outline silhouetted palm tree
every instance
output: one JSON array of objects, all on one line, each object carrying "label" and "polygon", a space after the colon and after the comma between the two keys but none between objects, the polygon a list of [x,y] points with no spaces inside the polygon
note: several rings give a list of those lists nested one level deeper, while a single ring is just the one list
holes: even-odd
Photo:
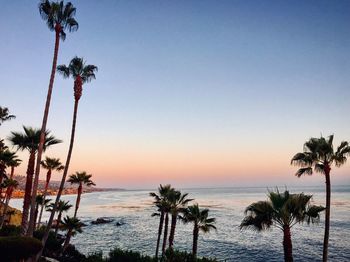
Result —
[{"label": "silhouetted palm tree", "polygon": [[68,67],[63,65],[57,67],[58,72],[62,73],[64,77],[73,77],[74,81],[74,96],[75,100],[72,126],[70,142],[69,148],[61,182],[59,190],[58,190],[55,202],[55,205],[49,219],[46,231],[42,239],[43,246],[45,246],[53,220],[55,211],[56,209],[63,190],[69,167],[71,157],[74,143],[75,132],[78,106],[79,101],[82,95],[82,88],[83,84],[89,82],[93,79],[95,79],[95,72],[97,71],[97,67],[93,65],[86,65],[82,58],[75,57],[71,61]]},{"label": "silhouetted palm tree", "polygon": [[[5,177],[6,178],[7,178],[6,171],[6,169],[11,163],[16,156],[15,152],[11,152],[7,147],[3,147],[0,151],[0,185]],[[0,187],[0,197],[1,199],[2,190]]]},{"label": "silhouetted palm tree", "polygon": [[[69,201],[60,200],[58,204],[57,211],[58,213],[57,222],[55,230],[55,234],[57,237],[58,230],[60,226],[61,221],[63,212],[68,212],[68,210],[73,206],[69,204]],[[50,212],[52,212],[52,209],[54,205],[54,203],[51,203],[46,210]]]},{"label": "silhouetted palm tree", "polygon": [[74,218],[76,218],[78,209],[79,207],[81,196],[83,188],[83,185],[88,187],[95,186],[95,183],[90,179],[92,176],[90,173],[89,175],[84,171],[82,172],[77,172],[74,174],[70,175],[69,179],[66,181],[72,184],[77,184],[78,186],[77,194],[77,198],[75,207]]},{"label": "silhouetted palm tree", "polygon": [[18,158],[18,156],[17,155],[13,155],[13,156],[8,162],[8,166],[11,167],[10,178],[12,179],[14,175],[15,166],[16,167],[17,167],[21,164],[22,160]]},{"label": "silhouetted palm tree", "polygon": [[[38,6],[40,15],[50,30],[55,32],[55,42],[53,59],[47,95],[44,112],[41,129],[41,132],[36,165],[35,176],[33,186],[33,195],[31,201],[31,206],[34,208],[39,179],[40,170],[40,166],[44,144],[44,140],[46,127],[49,113],[50,104],[54,81],[56,70],[60,39],[64,41],[66,37],[65,31],[67,30],[70,32],[76,31],[78,28],[78,24],[74,17],[76,13],[76,8],[69,2],[65,4],[63,1],[58,2],[51,2],[47,0],[42,0]],[[29,234],[32,235],[34,228],[33,226],[35,222],[34,218],[35,214],[34,210],[32,210],[30,216],[30,221]],[[39,253],[41,256],[42,250]]]},{"label": "silhouetted palm tree", "polygon": [[3,210],[3,216],[0,223],[0,229],[3,225],[5,220],[5,215],[6,217],[8,206],[9,206],[9,202],[12,196],[12,194],[14,190],[18,185],[18,183],[16,180],[10,179],[6,179],[4,182],[4,186],[6,189],[5,202]]},{"label": "silhouetted palm tree", "polygon": [[82,227],[83,225],[79,219],[74,217],[70,217],[66,216],[62,222],[62,226],[63,230],[67,230],[66,238],[63,247],[63,252],[65,251],[69,244],[71,237],[76,235],[78,233],[82,233]]},{"label": "silhouetted palm tree", "polygon": [[4,107],[1,107],[0,105],[0,127],[2,123],[9,120],[17,118],[13,115],[9,114],[9,112],[8,108]]},{"label": "silhouetted palm tree", "polygon": [[194,224],[193,235],[193,240],[192,253],[194,258],[196,259],[197,253],[198,239],[199,231],[201,231],[205,233],[208,233],[211,229],[215,229],[216,231],[215,222],[215,218],[208,218],[209,209],[200,209],[197,203],[193,205],[188,207],[184,211],[183,221],[186,223],[190,223],[190,222]]},{"label": "silhouetted palm tree", "polygon": [[170,204],[171,224],[169,238],[169,248],[172,249],[174,240],[176,225],[179,214],[185,210],[185,208],[189,202],[193,200],[194,199],[189,199],[187,198],[188,194],[187,193],[183,194],[182,195],[180,191],[172,191],[168,196]]},{"label": "silhouetted palm tree", "polygon": [[[43,199],[45,202],[46,198],[47,192],[51,177],[52,171],[61,171],[65,168],[64,167],[58,158],[54,158],[46,157],[46,159],[45,160],[41,162],[41,164],[43,168],[48,170],[47,173],[45,186],[43,194]],[[43,204],[41,207],[41,208],[38,221],[38,225],[40,225],[41,220],[43,212],[44,206]]]},{"label": "silhouetted palm tree", "polygon": [[[40,226],[40,222],[42,222],[38,219],[39,207],[42,209],[47,207],[51,200],[49,199],[45,199],[43,195],[39,194],[38,196],[37,194],[36,200],[36,204],[35,217],[35,221],[38,221],[37,225],[39,229]],[[34,226],[36,226],[35,224]]]},{"label": "silhouetted palm tree", "polygon": [[157,208],[159,213],[153,213],[152,216],[158,216],[158,214],[160,218],[159,223],[158,233],[155,258],[158,258],[159,247],[161,238],[164,221],[164,219],[166,211],[170,209],[170,204],[168,201],[167,197],[169,193],[169,192],[174,189],[168,184],[164,186],[162,185],[159,186],[158,191],[159,195],[153,192],[149,193],[151,194],[149,195],[155,199],[153,203],[154,203]]},{"label": "silhouetted palm tree", "polygon": [[[11,136],[8,138],[12,145],[23,151],[25,150],[29,151],[29,158],[27,170],[27,175],[25,189],[25,194],[24,198],[22,218],[21,229],[21,234],[23,235],[27,233],[28,223],[29,208],[35,211],[35,205],[31,206],[32,185],[33,179],[34,170],[35,162],[35,156],[38,149],[40,137],[40,131],[41,130],[23,126],[24,133],[15,132],[11,132]],[[49,136],[50,131],[46,131],[45,136],[44,151],[49,147],[58,143],[61,143],[61,141],[52,136]]]},{"label": "silhouetted palm tree", "polygon": [[326,185],[326,201],[325,224],[325,228],[323,248],[323,262],[327,261],[328,253],[329,232],[330,220],[331,191],[330,173],[332,164],[335,164],[335,166],[339,167],[346,163],[347,157],[350,156],[350,147],[347,141],[342,141],[340,145],[335,152],[333,146],[333,134],[326,139],[324,137],[318,138],[312,138],[304,144],[304,152],[298,153],[292,158],[291,163],[302,167],[297,171],[296,176],[300,177],[305,174],[312,175],[314,171],[325,175]]},{"label": "silhouetted palm tree", "polygon": [[277,190],[276,192],[269,192],[268,197],[268,201],[261,201],[253,203],[245,209],[246,216],[243,220],[240,226],[241,229],[246,228],[250,228],[254,230],[261,231],[269,229],[272,225],[283,231],[283,237],[284,257],[285,261],[289,262],[293,261],[291,233],[290,230],[295,224],[303,222],[314,223],[319,221],[319,213],[325,209],[325,207],[310,205],[310,201],[313,195],[295,194],[290,194],[287,190],[283,193],[281,193]]}]

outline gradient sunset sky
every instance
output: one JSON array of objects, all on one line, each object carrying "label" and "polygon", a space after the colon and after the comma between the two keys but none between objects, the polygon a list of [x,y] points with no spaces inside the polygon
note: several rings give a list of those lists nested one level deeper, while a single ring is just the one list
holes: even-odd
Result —
[{"label": "gradient sunset sky", "polygon": [[[92,174],[95,182],[101,187],[154,188],[161,183],[169,183],[178,187],[307,185],[323,185],[324,179],[320,174],[298,179],[293,175],[298,168],[289,165],[294,154],[302,150],[303,143],[311,137],[335,135],[335,146],[343,140],[350,140],[350,1],[128,1],[71,1],[77,9],[76,17],[80,27],[76,33],[67,33],[67,40],[61,43],[58,64],[67,64],[76,55],[84,57],[88,63],[98,66],[97,80],[85,85],[79,109],[75,144],[69,173],[84,170]],[[41,124],[53,54],[54,33],[50,32],[38,12],[38,1],[2,1],[0,11],[0,74],[1,106],[6,106],[17,118],[0,126],[0,137],[5,138],[13,131],[22,131],[22,125],[39,127]],[[56,75],[48,127],[57,138],[63,139],[64,143],[48,150],[46,155],[65,159],[68,148],[73,108],[73,82]],[[332,169],[333,184],[350,184],[350,160],[344,167]],[[28,155],[20,152],[23,163],[16,173],[25,174]],[[52,180],[58,180],[61,176],[54,174]]]}]

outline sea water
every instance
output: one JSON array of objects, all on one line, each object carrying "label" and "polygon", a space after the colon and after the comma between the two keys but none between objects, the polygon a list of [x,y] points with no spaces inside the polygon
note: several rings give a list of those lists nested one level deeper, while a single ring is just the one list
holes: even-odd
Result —
[{"label": "sea water", "polygon": [[[159,218],[150,216],[157,210],[152,203],[153,199],[148,194],[156,190],[126,190],[122,191],[96,192],[83,195],[78,212],[78,216],[87,226],[83,228],[83,233],[76,235],[71,241],[81,252],[86,254],[97,251],[102,251],[106,256],[111,249],[116,247],[133,250],[149,255],[154,255],[156,246]],[[200,231],[198,243],[198,256],[216,257],[220,261],[283,261],[282,231],[276,227],[264,232],[258,232],[250,230],[240,230],[239,225],[244,217],[244,211],[247,206],[254,202],[267,199],[267,187],[261,187],[242,188],[224,188],[182,189],[181,192],[188,193],[190,198],[194,198],[194,203],[198,203],[201,208],[208,208],[210,217],[215,217],[217,230],[205,234]],[[332,192],[331,221],[329,247],[329,261],[350,261],[350,186],[333,186]],[[322,254],[324,227],[324,212],[319,224],[297,224],[292,229],[293,256],[295,261],[321,261]],[[177,249],[190,252],[192,247],[192,224],[184,225],[181,221],[177,222],[174,246]],[[318,205],[325,205],[325,195],[323,187],[293,187],[289,188],[290,193],[298,193],[302,192],[313,195],[312,203]],[[113,219],[113,223],[94,225],[90,222],[100,217],[105,217]],[[62,196],[62,198],[74,204],[76,199],[76,195]],[[13,206],[20,208],[23,200],[11,200]],[[45,214],[43,221],[47,220],[49,214]],[[67,214],[72,215],[73,209]],[[281,192],[285,188],[280,188]]]}]

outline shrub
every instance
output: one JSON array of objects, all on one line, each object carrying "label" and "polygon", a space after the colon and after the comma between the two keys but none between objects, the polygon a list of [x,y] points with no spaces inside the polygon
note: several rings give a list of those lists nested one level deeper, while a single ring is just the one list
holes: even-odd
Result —
[{"label": "shrub", "polygon": [[125,250],[125,251],[118,248],[114,248],[116,249],[110,251],[109,254],[109,259],[106,261],[111,262],[153,262],[157,261],[155,259],[148,256],[141,255],[139,252],[129,251],[131,250]]},{"label": "shrub", "polygon": [[75,246],[70,244],[67,248],[62,256],[57,259],[61,262],[80,262],[85,260],[83,259],[86,259],[85,255],[81,254],[75,247]]},{"label": "shrub", "polygon": [[96,253],[89,254],[86,258],[81,261],[83,262],[107,262],[107,260],[103,258],[103,256],[102,252],[94,252]]},{"label": "shrub", "polygon": [[209,258],[204,257],[202,258],[198,258],[194,259],[193,255],[190,253],[182,251],[168,249],[165,253],[165,256],[162,260],[162,261],[167,262],[215,262],[218,260]]},{"label": "shrub", "polygon": [[0,230],[0,236],[19,236],[20,234],[20,230],[21,230],[20,226],[10,225],[4,225]]},{"label": "shrub", "polygon": [[[53,231],[50,231],[48,238],[46,242],[45,248],[43,254],[43,255],[51,257],[53,257],[57,256],[61,249],[63,241],[65,240],[61,239],[58,239]],[[45,228],[40,228],[40,229],[35,231],[33,235],[33,236],[39,240],[41,240],[44,234],[45,230]]]},{"label": "shrub", "polygon": [[42,247],[41,241],[38,240],[34,238],[28,237],[8,236],[10,237],[0,237],[0,249],[1,259],[4,259],[4,261],[15,261],[21,259],[26,259],[33,256],[37,254]]}]

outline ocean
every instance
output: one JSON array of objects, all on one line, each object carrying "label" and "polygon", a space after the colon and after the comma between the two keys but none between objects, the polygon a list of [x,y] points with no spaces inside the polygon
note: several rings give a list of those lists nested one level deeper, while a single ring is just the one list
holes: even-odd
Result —
[{"label": "ocean", "polygon": [[[154,255],[156,245],[159,217],[150,217],[156,210],[152,203],[153,199],[148,194],[156,190],[127,190],[123,191],[95,192],[83,195],[78,212],[78,216],[87,226],[83,228],[83,233],[79,234],[72,239],[71,243],[75,244],[78,250],[86,254],[97,251],[102,251],[106,256],[111,248],[117,247],[141,252],[148,255]],[[250,204],[257,201],[267,199],[267,187],[245,187],[243,188],[225,188],[181,189],[181,193],[189,193],[189,197],[196,199],[192,202],[198,203],[202,208],[210,208],[210,217],[216,218],[217,231],[212,231],[206,234],[200,233],[198,244],[198,256],[216,257],[220,261],[283,261],[282,232],[277,227],[265,232],[258,232],[250,230],[240,230],[239,225],[244,217],[244,209]],[[332,186],[331,222],[329,248],[329,261],[350,261],[350,186]],[[324,229],[324,212],[319,224],[298,224],[292,228],[292,237],[294,261],[321,261]],[[176,249],[190,252],[192,245],[192,226],[183,224],[179,221],[177,225],[174,243]],[[289,187],[290,193],[298,193],[302,192],[313,195],[313,204],[325,205],[325,192],[323,187]],[[90,223],[99,217],[106,217],[114,220],[113,223],[96,225]],[[21,209],[23,199],[15,199],[10,202],[15,207]],[[68,195],[61,198],[75,204],[76,196]],[[44,214],[44,221],[48,218],[48,214]],[[116,226],[117,221],[122,225]],[[284,187],[278,189],[283,192]],[[69,214],[73,214],[73,208]]]}]

